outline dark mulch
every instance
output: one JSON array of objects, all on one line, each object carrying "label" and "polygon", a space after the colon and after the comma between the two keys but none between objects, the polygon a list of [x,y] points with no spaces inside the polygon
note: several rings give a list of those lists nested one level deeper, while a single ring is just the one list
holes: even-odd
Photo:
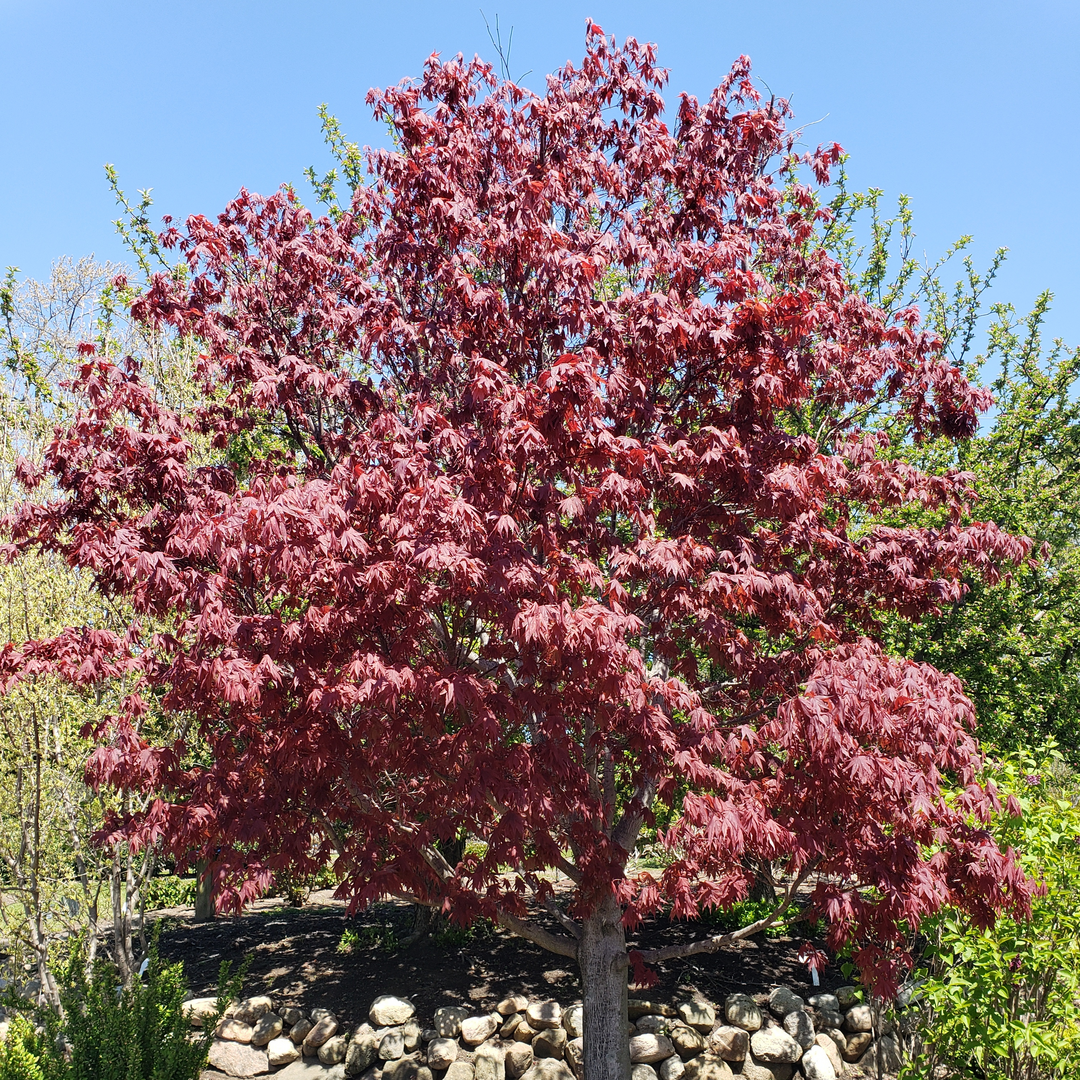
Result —
[{"label": "dark mulch", "polygon": [[[379,994],[407,995],[415,1003],[421,1019],[429,1018],[438,1006],[470,1003],[485,1011],[511,992],[568,1003],[580,999],[579,977],[574,962],[491,927],[422,942],[409,949],[386,949],[387,926],[400,941],[411,928],[412,910],[404,904],[381,904],[357,917],[346,917],[344,906],[328,893],[315,893],[304,907],[297,910],[266,899],[241,916],[221,917],[210,923],[195,923],[190,910],[174,909],[156,914],[162,925],[160,952],[165,959],[182,961],[192,994],[214,994],[221,961],[230,961],[234,970],[246,958],[251,958],[244,993],[272,993],[282,1005],[331,1008],[347,1027],[366,1020],[370,1003]],[[659,985],[637,995],[670,1001],[696,992],[718,1004],[732,991],[758,993],[783,983],[804,996],[814,993],[807,967],[796,959],[802,939],[756,937],[711,954],[664,962],[657,970]],[[661,920],[643,925],[633,944],[644,949],[706,935],[707,927]],[[822,989],[831,989],[846,982],[835,962],[822,974]],[[361,934],[363,942],[345,953],[337,949],[347,928]]]}]

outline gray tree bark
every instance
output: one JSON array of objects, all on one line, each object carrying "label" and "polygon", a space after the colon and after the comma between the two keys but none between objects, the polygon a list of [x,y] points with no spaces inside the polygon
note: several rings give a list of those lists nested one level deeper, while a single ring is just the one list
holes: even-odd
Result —
[{"label": "gray tree bark", "polygon": [[610,898],[583,921],[578,956],[582,979],[584,1014],[584,1080],[629,1080],[631,1070],[627,1033],[628,961],[621,907]]},{"label": "gray tree bark", "polygon": [[214,919],[215,911],[211,876],[207,872],[209,865],[207,861],[201,860],[196,865],[195,920],[200,922]]}]

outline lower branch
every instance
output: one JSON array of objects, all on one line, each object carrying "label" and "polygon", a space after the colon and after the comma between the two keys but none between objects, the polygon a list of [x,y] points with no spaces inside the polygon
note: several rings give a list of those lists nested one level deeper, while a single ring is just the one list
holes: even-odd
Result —
[{"label": "lower branch", "polygon": [[[520,919],[500,909],[497,914],[498,923],[516,935],[531,941],[550,952],[576,959],[578,955],[578,946],[576,941],[571,938],[555,934],[529,921]],[[391,896],[404,902],[433,907],[436,901],[425,900],[403,891],[395,891]]]},{"label": "lower branch", "polygon": [[797,877],[792,880],[785,892],[784,898],[778,907],[762,918],[737,930],[687,943],[649,950],[641,950],[639,954],[643,963],[652,964],[669,959],[714,952],[726,945],[753,935],[769,927],[783,915],[793,901],[797,891],[822,860],[818,857],[810,862]]},{"label": "lower branch", "polygon": [[498,922],[513,933],[535,943],[548,951],[574,959],[578,957],[578,944],[574,939],[554,934],[531,922],[519,919],[502,910],[498,912]]}]

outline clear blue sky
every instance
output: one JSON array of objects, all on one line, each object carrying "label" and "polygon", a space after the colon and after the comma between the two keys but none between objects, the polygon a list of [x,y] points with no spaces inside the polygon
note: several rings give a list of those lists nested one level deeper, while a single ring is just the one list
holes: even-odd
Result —
[{"label": "clear blue sky", "polygon": [[[114,162],[126,189],[153,187],[157,214],[217,213],[241,185],[266,192],[289,180],[304,192],[303,167],[327,165],[315,109],[325,100],[355,141],[377,144],[385,138],[362,102],[368,88],[417,75],[430,52],[493,55],[477,2],[326,0],[316,4],[231,0],[0,0],[0,265],[17,265],[30,275],[44,275],[55,256],[125,257],[109,221],[116,215],[101,166]],[[980,263],[1000,244],[1012,250],[997,296],[1024,306],[1047,286],[1057,294],[1050,329],[1080,344],[1080,217],[1076,201],[1080,159],[1076,118],[1080,61],[1080,4],[1075,0],[1009,2],[841,0],[670,3],[480,0],[490,21],[514,28],[511,68],[539,88],[544,73],[582,54],[584,21],[590,15],[610,33],[658,42],[661,62],[671,69],[670,102],[681,89],[705,96],[740,52],[752,56],[756,72],[777,94],[792,96],[798,124],[818,120],[807,141],[839,141],[851,154],[854,181],[913,196],[920,251],[935,255],[960,233],[974,233]]]}]

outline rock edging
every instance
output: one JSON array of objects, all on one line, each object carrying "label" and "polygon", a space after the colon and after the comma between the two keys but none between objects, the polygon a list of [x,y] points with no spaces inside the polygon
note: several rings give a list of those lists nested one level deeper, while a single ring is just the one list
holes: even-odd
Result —
[{"label": "rock edging", "polygon": [[[363,1080],[583,1080],[582,1005],[532,1000],[522,995],[507,997],[488,1013],[457,1005],[440,1008],[423,1024],[409,998],[381,994],[370,1006],[368,1021],[346,1032],[335,1015],[326,1009],[274,1008],[273,999],[264,995],[233,1003],[217,1026],[209,1057],[211,1067],[233,1078],[272,1075],[281,1079],[359,1077]],[[853,985],[806,999],[781,985],[766,995],[730,994],[721,1007],[700,998],[672,1003],[630,999],[628,1041],[634,1080],[792,1080],[797,1074],[806,1080],[837,1080],[842,1076],[871,1076],[895,1074],[901,1064],[901,1038],[889,1025],[875,1032],[874,1014]],[[214,998],[196,998],[185,1003],[185,1011],[196,1029],[214,1015]]]}]

